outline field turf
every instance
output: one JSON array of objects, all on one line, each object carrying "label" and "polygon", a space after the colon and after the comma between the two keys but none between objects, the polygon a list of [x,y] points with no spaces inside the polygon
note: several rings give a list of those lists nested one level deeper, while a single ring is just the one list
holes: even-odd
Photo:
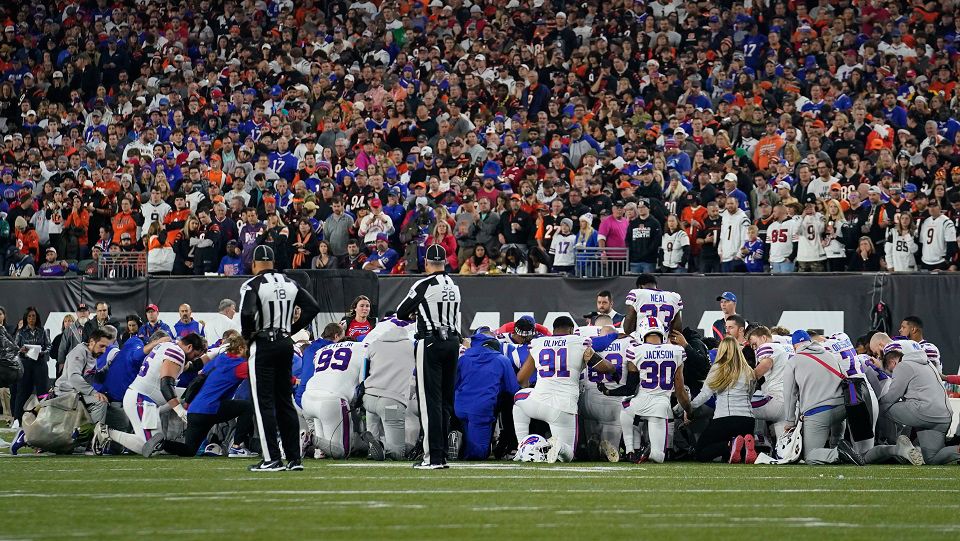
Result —
[{"label": "field turf", "polygon": [[877,466],[873,467],[744,466],[740,465],[575,463],[554,465],[503,462],[455,463],[446,471],[416,471],[405,463],[375,463],[360,459],[348,461],[306,461],[306,472],[248,473],[246,459],[97,457],[15,457],[0,454],[0,539],[205,539],[533,539],[790,539],[957,539],[960,533],[960,467]]}]

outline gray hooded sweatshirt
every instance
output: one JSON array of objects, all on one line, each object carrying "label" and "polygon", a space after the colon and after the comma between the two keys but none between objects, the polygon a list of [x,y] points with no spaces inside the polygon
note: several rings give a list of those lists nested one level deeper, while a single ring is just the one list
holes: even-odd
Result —
[{"label": "gray hooded sweatshirt", "polygon": [[410,331],[415,328],[415,323],[392,319],[380,322],[362,341],[368,345],[368,365],[369,374],[364,382],[365,394],[394,399],[403,403],[407,402],[415,365],[414,346]]},{"label": "gray hooded sweatshirt", "polygon": [[892,380],[886,392],[879,398],[881,411],[885,411],[896,402],[902,401],[909,405],[919,419],[933,423],[950,423],[953,415],[945,390],[936,369],[931,365],[923,350],[906,352],[893,371]]},{"label": "gray hooded sweatshirt", "polygon": [[787,422],[795,423],[797,419],[797,402],[801,414],[817,407],[830,405],[835,406],[843,406],[843,399],[840,387],[841,379],[815,360],[800,353],[805,353],[816,357],[843,374],[841,359],[818,343],[809,342],[798,350],[787,365],[784,376],[784,404]]}]

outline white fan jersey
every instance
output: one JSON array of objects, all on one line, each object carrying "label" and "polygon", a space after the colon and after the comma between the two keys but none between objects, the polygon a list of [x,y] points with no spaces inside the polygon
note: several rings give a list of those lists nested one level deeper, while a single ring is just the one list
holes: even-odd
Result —
[{"label": "white fan jersey", "polygon": [[770,246],[769,258],[771,263],[782,263],[792,254],[793,248],[793,244],[796,240],[797,231],[799,226],[799,219],[792,217],[780,222],[775,221],[767,228],[767,240]]},{"label": "white fan jersey", "polygon": [[765,358],[770,358],[773,363],[771,368],[764,376],[764,382],[760,389],[767,395],[782,398],[783,392],[783,374],[790,359],[793,354],[793,350],[792,346],[775,342],[767,342],[756,349],[756,358],[758,362]]},{"label": "white fan jersey", "polygon": [[176,342],[166,342],[155,347],[148,357],[144,359],[139,374],[130,385],[131,389],[149,398],[155,403],[161,405],[167,402],[164,398],[160,389],[161,369],[164,362],[168,360],[179,366],[178,373],[173,377],[178,377],[181,373],[186,360],[186,355]]},{"label": "white fan jersey", "polygon": [[634,342],[626,348],[625,360],[632,363],[637,367],[640,377],[640,383],[637,394],[669,398],[674,389],[674,382],[675,374],[681,369],[686,358],[683,347],[671,344],[658,344],[638,343]]},{"label": "white fan jersey", "polygon": [[309,362],[313,362],[314,374],[307,383],[306,391],[318,391],[325,392],[349,401],[354,396],[356,388],[363,380],[367,349],[367,343],[346,341],[327,345],[317,351]]},{"label": "white fan jersey", "polygon": [[653,289],[638,288],[630,291],[626,298],[626,304],[633,307],[637,313],[638,319],[642,317],[653,317],[659,319],[664,325],[664,329],[669,329],[671,321],[683,308],[683,302],[681,297],[678,293]]},{"label": "white fan jersey", "polygon": [[544,402],[561,411],[572,414],[577,414],[580,388],[579,380],[586,363],[583,358],[586,351],[590,346],[590,338],[573,335],[536,338],[530,344],[529,351],[535,365],[537,379],[532,394],[537,400]]},{"label": "white fan jersey", "polygon": [[624,357],[629,346],[635,342],[630,336],[613,341],[604,351],[597,353],[612,365],[616,371],[609,374],[604,374],[588,367],[583,370],[584,393],[591,398],[595,396],[607,399],[597,388],[597,383],[602,383],[611,390],[622,386],[625,382]]},{"label": "white fan jersey", "polygon": [[944,263],[948,244],[957,242],[957,231],[952,221],[943,214],[937,218],[929,217],[924,220],[920,228],[921,258],[924,264],[933,265]]}]

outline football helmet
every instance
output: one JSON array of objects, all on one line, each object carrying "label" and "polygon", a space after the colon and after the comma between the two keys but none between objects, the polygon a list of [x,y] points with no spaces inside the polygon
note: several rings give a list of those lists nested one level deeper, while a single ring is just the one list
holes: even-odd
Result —
[{"label": "football helmet", "polygon": [[667,343],[667,334],[663,327],[662,323],[656,318],[652,317],[638,318],[637,327],[634,333],[636,337],[640,342],[644,342],[646,337],[652,334],[660,336],[662,343]]},{"label": "football helmet", "polygon": [[548,452],[551,446],[547,439],[539,435],[531,434],[521,442],[514,460],[522,462],[547,462],[547,458]]}]

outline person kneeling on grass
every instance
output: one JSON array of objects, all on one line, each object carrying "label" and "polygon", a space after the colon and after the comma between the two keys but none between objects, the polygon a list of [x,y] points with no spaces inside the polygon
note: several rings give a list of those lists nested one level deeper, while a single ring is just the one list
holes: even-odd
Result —
[{"label": "person kneeling on grass", "polygon": [[696,445],[696,456],[700,462],[710,462],[720,457],[729,456],[729,463],[753,463],[757,456],[754,446],[753,430],[755,424],[751,403],[755,380],[754,372],[747,363],[739,345],[734,337],[726,337],[720,343],[715,361],[708,374],[700,393],[693,399],[691,407],[694,411],[710,398],[716,395],[716,404],[713,417]]},{"label": "person kneeling on grass", "polygon": [[196,395],[187,405],[187,427],[185,433],[185,443],[164,440],[158,449],[171,454],[186,457],[195,456],[199,447],[212,427],[239,417],[253,414],[253,402],[231,399],[241,383],[249,377],[246,342],[237,333],[226,335],[221,346],[221,352],[205,365],[201,373],[205,377]]}]

